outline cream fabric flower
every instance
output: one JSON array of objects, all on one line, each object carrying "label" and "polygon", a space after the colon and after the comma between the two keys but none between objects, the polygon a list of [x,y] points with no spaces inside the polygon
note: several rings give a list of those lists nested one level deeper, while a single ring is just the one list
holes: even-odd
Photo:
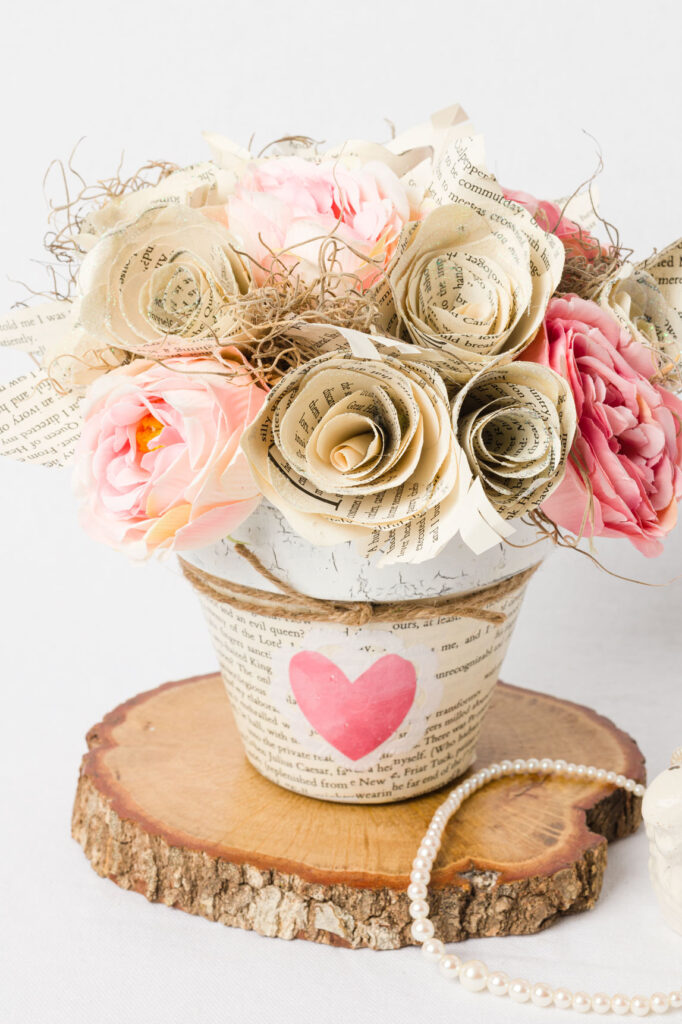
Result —
[{"label": "cream fabric flower", "polygon": [[105,235],[84,259],[79,278],[81,325],[101,347],[109,346],[144,355],[159,355],[211,351],[214,339],[224,337],[230,325],[229,297],[247,292],[250,278],[227,230],[188,207],[173,206],[147,210],[135,221]]}]

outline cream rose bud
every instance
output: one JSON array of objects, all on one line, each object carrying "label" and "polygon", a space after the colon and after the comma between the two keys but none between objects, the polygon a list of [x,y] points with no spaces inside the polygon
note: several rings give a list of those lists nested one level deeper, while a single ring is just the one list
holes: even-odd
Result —
[{"label": "cream rose bud", "polygon": [[[419,561],[436,553],[459,528],[454,511],[462,489],[467,487],[471,476],[461,474],[461,454],[451,422],[448,393],[441,377],[432,366],[379,352],[371,339],[362,336],[361,354],[347,350],[328,352],[289,372],[272,391],[266,405],[241,439],[259,488],[301,535],[315,544],[332,544],[354,538],[367,555],[382,549],[389,561]],[[344,344],[343,338],[331,327],[320,343]]]},{"label": "cream rose bud", "polygon": [[107,233],[84,258],[79,277],[81,326],[102,346],[108,345],[131,352],[150,355],[191,353],[212,350],[214,339],[225,337],[230,325],[229,303],[231,298],[248,290],[250,277],[227,229],[185,205],[146,210],[134,222]]},{"label": "cream rose bud", "polygon": [[459,393],[453,405],[453,424],[459,441],[466,454],[472,474],[480,480],[487,498],[503,519],[515,518],[537,509],[562,481],[565,472],[567,457],[576,431],[576,411],[569,383],[557,373],[534,363],[518,361],[480,372]]},{"label": "cream rose bud", "polygon": [[511,359],[530,343],[541,322],[548,302],[560,279],[563,265],[562,244],[546,234],[523,207],[505,200],[493,178],[490,183],[501,195],[476,208],[465,198],[433,209],[420,224],[410,224],[402,235],[397,255],[387,273],[394,305],[393,321],[385,326],[423,346],[438,349],[445,353],[463,383],[502,354]]}]

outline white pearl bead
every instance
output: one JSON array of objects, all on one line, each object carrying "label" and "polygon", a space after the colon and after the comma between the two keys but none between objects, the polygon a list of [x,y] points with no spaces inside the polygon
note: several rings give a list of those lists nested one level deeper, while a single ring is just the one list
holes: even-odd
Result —
[{"label": "white pearl bead", "polygon": [[463,987],[469,991],[474,992],[482,991],[486,987],[488,974],[487,968],[483,962],[478,960],[472,960],[463,964],[460,970],[459,979]]},{"label": "white pearl bead", "polygon": [[511,761],[506,759],[500,762],[501,773],[505,775],[510,774],[513,770],[513,765]]},{"label": "white pearl bead", "polygon": [[678,1009],[682,1008],[682,991],[678,990],[673,990],[675,991],[670,992],[669,997],[670,1009]]},{"label": "white pearl bead", "polygon": [[[421,844],[417,852],[417,859],[424,861],[424,867],[429,871],[435,856],[435,851],[429,847],[426,847]],[[418,867],[415,863],[414,867]]]},{"label": "white pearl bead", "polygon": [[554,767],[554,763],[551,759],[547,758],[543,758],[540,762],[539,768],[542,773],[551,773]]},{"label": "white pearl bead", "polygon": [[492,777],[491,773],[489,768],[484,768],[479,774],[483,779],[485,784],[491,781]]},{"label": "white pearl bead", "polygon": [[410,901],[421,899],[425,899],[427,896],[427,886],[423,883],[417,883],[411,882],[408,886],[407,891],[407,895]]},{"label": "white pearl bead", "polygon": [[595,780],[597,776],[597,769],[593,766],[588,766],[585,774],[587,779],[591,781]]},{"label": "white pearl bead", "polygon": [[652,1011],[657,1014],[663,1014],[667,1012],[670,1007],[670,1001],[668,996],[664,993],[657,992],[652,995],[650,1002]]},{"label": "white pearl bead", "polygon": [[413,869],[410,875],[410,881],[413,883],[428,885],[430,878],[430,871],[423,869]]},{"label": "white pearl bead", "polygon": [[418,854],[414,859],[412,863],[412,868],[420,870],[430,870],[431,862],[430,858],[423,857],[419,852]]},{"label": "white pearl bead", "polygon": [[415,941],[420,943],[433,937],[434,933],[434,924],[428,919],[418,919],[413,922],[410,932],[411,936]]},{"label": "white pearl bead", "polygon": [[596,781],[602,782],[606,781],[607,775],[607,771],[604,769],[597,769],[595,777]]},{"label": "white pearl bead", "polygon": [[551,1005],[553,998],[553,991],[549,986],[544,983],[536,983],[532,985],[530,994],[532,1003],[537,1006],[545,1007]]},{"label": "white pearl bead", "polygon": [[502,769],[499,763],[492,763],[489,767],[492,779],[496,779],[500,777],[502,773]]},{"label": "white pearl bead", "polygon": [[592,1008],[592,1001],[590,996],[583,992],[578,992],[574,994],[573,1001],[573,1009],[580,1013],[588,1013]]},{"label": "white pearl bead", "polygon": [[425,941],[422,946],[422,953],[427,960],[438,962],[444,954],[445,948],[441,940],[434,938],[430,938]]},{"label": "white pearl bead", "polygon": [[578,764],[576,768],[575,775],[576,779],[583,780],[587,778],[588,768],[582,764]]},{"label": "white pearl bead", "polygon": [[611,1008],[614,1014],[619,1015],[625,1015],[629,1013],[630,1007],[630,1001],[628,997],[620,993],[613,996],[611,1000]]},{"label": "white pearl bead", "polygon": [[515,774],[523,774],[527,772],[527,765],[525,759],[516,759],[513,763],[513,770]]},{"label": "white pearl bead", "polygon": [[570,1009],[573,1004],[573,995],[570,990],[563,988],[559,988],[555,990],[553,1000],[555,1006],[560,1009]]},{"label": "white pearl bead", "polygon": [[626,777],[619,773],[616,777],[616,786],[623,789],[627,781]]},{"label": "white pearl bead", "polygon": [[609,996],[603,993],[596,993],[592,999],[592,1008],[595,1013],[603,1015],[609,1013],[611,1009],[611,1000]]},{"label": "white pearl bead", "polygon": [[487,981],[487,987],[489,992],[497,996],[506,996],[509,986],[509,978],[507,974],[501,971],[496,971],[489,974]]},{"label": "white pearl bead", "polygon": [[416,900],[411,903],[409,909],[410,916],[414,919],[426,918],[429,914],[429,904],[424,900]]},{"label": "white pearl bead", "polygon": [[635,785],[634,794],[638,797],[643,797],[646,791],[646,787],[642,783]]},{"label": "white pearl bead", "polygon": [[524,979],[514,979],[509,986],[509,995],[512,1001],[518,1003],[526,1003],[530,998],[530,983]]},{"label": "white pearl bead", "polygon": [[630,1001],[630,1011],[634,1016],[643,1017],[647,1015],[650,1011],[650,1001],[647,997],[640,995],[634,995]]},{"label": "white pearl bead", "polygon": [[606,776],[606,780],[610,785],[616,785],[617,773],[613,771],[607,771]]},{"label": "white pearl bead", "polygon": [[536,758],[529,758],[526,763],[527,772],[531,774],[537,774],[540,769],[540,761]]},{"label": "white pearl bead", "polygon": [[627,792],[634,793],[637,785],[636,781],[632,779],[627,779],[624,787]]},{"label": "white pearl bead", "polygon": [[437,845],[435,840],[431,836],[426,835],[422,838],[420,846],[426,849],[430,849],[435,851]]},{"label": "white pearl bead", "polygon": [[462,961],[456,954],[446,954],[439,960],[439,969],[442,975],[452,981],[458,977]]},{"label": "white pearl bead", "polygon": [[558,759],[554,761],[554,773],[560,774],[564,773],[567,767],[567,762],[563,759]]},{"label": "white pearl bead", "polygon": [[577,766],[574,762],[569,762],[564,770],[564,774],[568,777],[571,778],[575,776],[577,772]]}]

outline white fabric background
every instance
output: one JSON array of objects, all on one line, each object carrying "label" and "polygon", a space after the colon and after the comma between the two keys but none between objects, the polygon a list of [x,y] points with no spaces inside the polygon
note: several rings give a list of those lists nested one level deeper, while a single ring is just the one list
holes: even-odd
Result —
[{"label": "white fabric background", "polygon": [[[23,294],[7,277],[37,283],[45,210],[40,188],[44,168],[86,134],[76,163],[88,179],[109,174],[124,146],[130,168],[159,155],[184,163],[204,157],[201,128],[220,130],[245,144],[253,131],[260,145],[286,132],[305,132],[319,139],[385,136],[384,114],[403,128],[456,99],[463,103],[487,136],[490,165],[504,183],[543,196],[567,194],[592,171],[598,138],[607,164],[600,183],[603,210],[640,256],[668,242],[682,230],[679,61],[680,7],[674,1],[626,2],[432,2],[264,3],[72,2],[26,3],[3,15],[3,134],[0,309],[6,309]],[[67,475],[4,462],[0,467],[2,562],[2,810],[2,1024],[164,1024],[250,1022],[443,1021],[512,1021],[544,1012],[467,994],[446,982],[413,950],[380,954],[264,939],[155,906],[96,877],[69,833],[69,818],[85,730],[121,700],[169,679],[213,669],[215,662],[196,600],[171,565],[139,568],[88,541],[78,530]],[[636,736],[655,774],[682,739],[680,611],[682,584],[656,589],[618,582],[576,554],[557,553],[532,585],[504,671],[506,679],[590,704]],[[592,913],[566,920],[541,936],[470,942],[465,951],[533,979],[596,990],[651,990],[682,983],[682,939],[665,930],[649,890],[643,834],[613,846],[602,900]],[[613,570],[660,582],[682,572],[682,528],[657,562],[647,562],[617,543],[601,544],[600,556]],[[20,360],[6,356],[1,373],[20,370]]]}]

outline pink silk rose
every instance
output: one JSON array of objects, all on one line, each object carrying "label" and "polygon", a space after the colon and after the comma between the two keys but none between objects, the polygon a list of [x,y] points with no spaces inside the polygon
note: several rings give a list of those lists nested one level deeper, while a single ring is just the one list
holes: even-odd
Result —
[{"label": "pink silk rose", "polygon": [[[626,537],[646,556],[655,556],[662,551],[661,539],[671,530],[677,519],[677,500],[682,494],[682,400],[651,380],[656,370],[652,352],[629,335],[610,315],[594,303],[574,296],[550,300],[544,325],[535,342],[523,354],[524,360],[533,360],[549,366],[569,381],[575,401],[579,425],[563,482],[541,507],[555,523],[577,534],[582,529],[585,536]],[[589,490],[583,475],[589,477]]]},{"label": "pink silk rose", "polygon": [[598,240],[572,220],[562,215],[561,207],[557,203],[547,200],[540,200],[523,191],[503,189],[505,198],[522,206],[529,212],[544,231],[555,236],[561,240],[568,255],[582,256],[591,263],[602,254],[603,250]]},{"label": "pink silk rose", "polygon": [[[319,276],[319,255],[323,237],[331,233],[346,244],[339,249],[338,259],[342,272],[357,276],[365,289],[376,279],[391,257],[403,226],[411,214],[407,193],[396,174],[385,164],[375,160],[350,169],[338,160],[327,160],[317,163],[297,157],[285,157],[252,164],[238,183],[234,193],[223,207],[210,207],[203,210],[206,215],[223,221],[240,241],[244,251],[268,270],[273,264],[272,252],[278,254],[286,267],[296,267],[296,272],[303,281],[310,282]],[[249,268],[257,284],[262,284],[266,274],[251,262]]]},{"label": "pink silk rose", "polygon": [[74,489],[82,501],[80,521],[93,538],[141,559],[158,550],[183,551],[213,543],[239,525],[256,507],[261,497],[240,447],[241,434],[263,405],[267,394],[255,381],[236,350],[224,350],[234,356],[234,372],[212,358],[179,357],[166,360],[165,366],[141,358],[101,376],[90,388],[84,407],[84,427],[76,452]]}]

